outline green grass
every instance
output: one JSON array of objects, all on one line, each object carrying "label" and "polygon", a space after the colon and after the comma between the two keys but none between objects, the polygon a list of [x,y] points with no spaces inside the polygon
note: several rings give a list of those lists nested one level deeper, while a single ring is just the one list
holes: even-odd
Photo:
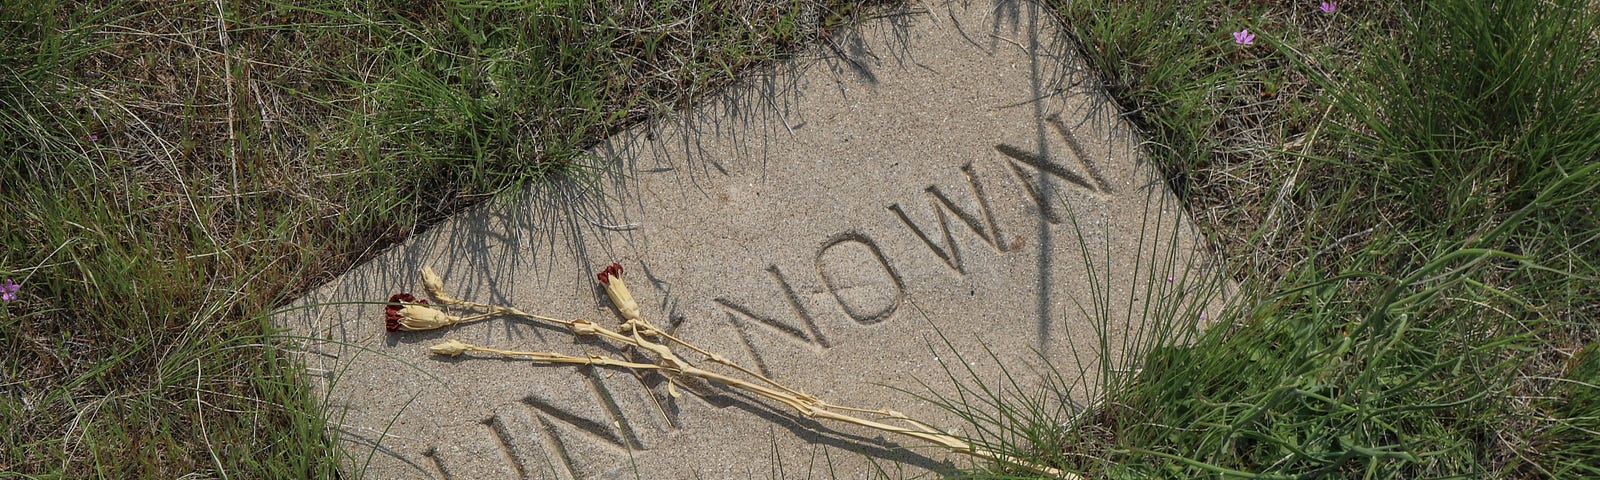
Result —
[{"label": "green grass", "polygon": [[[1144,368],[1101,394],[1091,422],[1072,429],[1049,428],[1061,419],[1026,409],[993,424],[1010,425],[1012,451],[1100,477],[1383,478],[1573,478],[1600,475],[1597,341],[1600,330],[1600,157],[1599,11],[1583,0],[1547,3],[1451,1],[1342,5],[1336,15],[1325,15],[1306,2],[1148,5],[1108,0],[1070,3],[1059,8],[1117,100],[1139,113],[1135,121],[1156,143],[1151,152],[1221,250],[1242,290],[1218,325],[1188,346],[1179,336],[1138,346]],[[1261,35],[1252,46],[1234,45],[1228,33],[1245,27]]]},{"label": "green grass", "polygon": [[[980,441],[1097,477],[1568,478],[1600,475],[1600,198],[1600,8],[1585,0],[1348,2],[1328,16],[1310,2],[1149,2],[1082,0],[1053,3],[1106,87],[1151,140],[1148,150],[1241,287],[1226,314],[1198,339],[1160,318],[1193,318],[1187,297],[1140,305],[1130,320],[1170,331],[1138,342],[1103,346],[1135,354],[1141,365],[1106,365],[1105,389],[1084,416],[1064,405],[1075,369],[1062,365],[1054,392],[1026,392],[968,382],[946,404],[974,421]],[[442,2],[411,8],[324,0],[307,2],[5,2],[0,9],[0,277],[22,282],[21,298],[0,305],[0,478],[152,477],[309,478],[333,476],[341,459],[317,406],[261,314],[444,216],[523,182],[585,169],[584,146],[633,122],[685,108],[759,62],[779,58],[856,15],[861,6],[844,2],[484,2]],[[1125,293],[1100,290],[1081,307],[1100,316]],[[1097,278],[1131,273],[1158,287],[1150,270],[1115,272],[1089,258]],[[1252,46],[1233,45],[1229,33],[1245,27],[1261,35]],[[997,466],[973,471],[974,476],[1015,476]],[[1149,219],[1150,232],[1166,232],[1171,219]]]},{"label": "green grass", "polygon": [[333,476],[341,455],[325,432],[323,415],[262,314],[440,218],[521,183],[585,169],[584,148],[605,135],[649,116],[670,113],[725,84],[750,65],[785,56],[824,30],[852,20],[858,4],[841,2],[715,2],[459,1],[390,8],[385,3],[326,0],[305,2],[6,2],[0,8],[0,238],[0,277],[21,282],[20,299],[0,305],[0,472],[38,478],[174,478],[191,474],[237,478],[324,478]]}]

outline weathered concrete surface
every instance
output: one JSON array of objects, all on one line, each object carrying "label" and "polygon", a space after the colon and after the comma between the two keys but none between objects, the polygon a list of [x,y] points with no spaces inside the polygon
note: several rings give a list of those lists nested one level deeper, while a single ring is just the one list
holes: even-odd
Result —
[{"label": "weathered concrete surface", "polygon": [[[520,361],[430,358],[425,348],[448,337],[499,348],[617,356],[617,350],[571,338],[563,329],[499,319],[428,332],[386,333],[379,303],[395,292],[421,292],[416,273],[424,265],[433,267],[459,297],[515,306],[550,316],[617,322],[593,276],[604,264],[619,261],[647,317],[686,338],[835,404],[895,408],[946,430],[974,431],[932,404],[898,391],[952,393],[939,362],[957,362],[933,331],[940,331],[986,383],[999,382],[1002,361],[1028,389],[1038,382],[1039,351],[1075,379],[1077,359],[1095,359],[1094,306],[1082,245],[1086,244],[1114,318],[1123,318],[1130,294],[1142,309],[1146,282],[1132,280],[1135,265],[1160,288],[1174,289],[1186,279],[1166,284],[1161,259],[1169,246],[1185,262],[1194,248],[1186,226],[1174,243],[1152,241],[1155,225],[1170,235],[1177,215],[1169,196],[1144,165],[1132,134],[1098,92],[1088,87],[1055,19],[1028,3],[929,5],[927,11],[889,16],[835,37],[835,45],[740,84],[694,111],[619,135],[593,151],[610,173],[537,185],[435,227],[306,297],[298,309],[277,317],[292,333],[320,339],[303,344],[305,362],[328,396],[329,414],[350,456],[349,471],[374,478],[733,478],[781,476],[861,477],[872,459],[888,469],[947,471],[965,461],[909,440],[851,426],[819,423],[731,390],[708,387],[672,400],[659,376],[602,368],[538,365]],[[1126,326],[1113,324],[1111,337],[1118,343]]]}]

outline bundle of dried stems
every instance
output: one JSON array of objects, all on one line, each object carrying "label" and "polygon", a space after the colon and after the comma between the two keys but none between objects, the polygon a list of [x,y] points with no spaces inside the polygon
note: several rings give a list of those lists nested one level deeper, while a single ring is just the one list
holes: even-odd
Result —
[{"label": "bundle of dried stems", "polygon": [[[513,307],[486,304],[454,298],[446,293],[442,278],[426,267],[422,271],[424,286],[433,303],[404,294],[394,295],[386,312],[388,329],[401,331],[428,330],[499,316],[517,317],[567,326],[575,336],[595,336],[619,345],[634,347],[654,358],[656,363],[639,363],[594,355],[578,356],[549,352],[507,350],[473,345],[452,339],[429,347],[430,352],[437,355],[457,356],[471,352],[550,363],[597,365],[658,372],[666,377],[669,395],[679,397],[675,384],[686,378],[694,378],[740,390],[789,406],[804,416],[837,421],[916,438],[954,452],[1013,465],[1054,478],[1080,480],[1078,475],[997,452],[936,429],[891,409],[866,409],[833,404],[785,385],[659,329],[642,317],[638,306],[621,277],[623,268],[614,262],[599,274],[598,279],[624,321],[614,330],[580,319],[567,320],[528,313]],[[725,374],[700,368],[679,357],[672,349],[672,345],[680,346],[704,357],[707,362],[735,370],[736,374]],[[475,315],[461,316],[449,315],[433,306],[448,307],[476,311]],[[901,426],[859,416],[870,415],[905,424]]]}]

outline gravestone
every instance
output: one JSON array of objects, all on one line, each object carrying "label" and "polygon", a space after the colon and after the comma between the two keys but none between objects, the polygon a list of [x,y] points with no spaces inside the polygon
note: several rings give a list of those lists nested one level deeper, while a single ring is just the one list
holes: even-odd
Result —
[{"label": "gravestone", "polygon": [[[1142,327],[1120,323],[1150,295],[1172,297],[1186,288],[1154,278],[1175,275],[1186,283],[1199,259],[1191,230],[1136,146],[1138,141],[1087,75],[1054,17],[1030,3],[929,4],[926,10],[894,13],[836,33],[810,54],[748,77],[701,106],[618,134],[593,149],[597,171],[539,182],[418,234],[311,294],[276,320],[304,341],[298,347],[349,459],[347,469],[366,478],[748,478],[748,477],[859,477],[882,467],[890,472],[947,472],[967,461],[907,438],[808,417],[725,387],[682,388],[674,399],[659,374],[471,357],[431,357],[426,348],[444,339],[460,339],[480,346],[628,358],[633,355],[591,340],[574,340],[565,328],[503,318],[420,332],[386,332],[381,303],[398,291],[422,294],[417,271],[425,265],[440,273],[454,296],[612,326],[618,321],[594,275],[615,260],[646,317],[676,335],[837,405],[892,409],[966,435],[976,431],[923,397],[955,392],[947,367],[965,382],[1000,385],[1006,370],[1027,391],[1044,385],[1049,360],[1080,389],[1069,393],[1080,400],[1094,387],[1095,356],[1112,353]],[[1108,316],[1112,352],[1101,352],[1097,316]]]}]

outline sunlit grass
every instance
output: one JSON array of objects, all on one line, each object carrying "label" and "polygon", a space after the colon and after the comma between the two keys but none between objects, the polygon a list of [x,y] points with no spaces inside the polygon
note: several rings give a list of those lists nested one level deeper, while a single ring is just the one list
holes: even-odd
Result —
[{"label": "sunlit grass", "polygon": [[7,2],[0,10],[0,225],[0,278],[21,282],[18,300],[0,303],[0,471],[44,477],[178,478],[187,475],[238,478],[332,478],[342,461],[319,407],[262,314],[427,225],[510,187],[585,168],[584,149],[603,136],[649,116],[673,113],[735,78],[745,67],[787,55],[820,31],[851,20],[858,5],[839,2],[449,2],[412,5],[324,0],[308,2]]},{"label": "sunlit grass", "polygon": [[[966,383],[945,404],[974,422],[974,440],[1097,477],[1600,477],[1600,352],[1595,345],[1600,307],[1600,199],[1600,83],[1596,9],[1588,2],[1344,2],[1330,15],[1311,2],[1141,2],[1089,0],[1054,3],[1105,85],[1151,141],[1146,148],[1205,235],[1239,290],[1215,328],[1187,339],[1193,304],[1181,299],[1130,305],[1127,293],[1101,288],[1077,313],[1173,330],[1129,343],[1102,343],[1135,364],[1081,351],[1079,366],[1057,364],[1051,391]],[[715,2],[589,6],[589,2],[450,2],[407,8],[324,0],[262,3],[7,2],[0,13],[0,276],[21,283],[17,300],[0,303],[0,470],[45,478],[333,477],[341,459],[316,403],[260,314],[430,223],[507,188],[585,166],[584,147],[631,122],[674,112],[732,80],[747,66],[783,55],[860,11],[855,4]],[[1161,289],[1163,274],[1088,259],[1097,286],[1127,276]],[[1100,374],[1095,403],[1071,405],[1088,365]],[[1146,232],[1170,235],[1173,218],[1150,218]],[[1252,46],[1235,45],[1229,33],[1246,28],[1259,35]]]},{"label": "sunlit grass", "polygon": [[[1600,183],[1600,74],[1595,71],[1596,36],[1600,14],[1581,1],[1536,6],[1511,2],[1438,1],[1378,11],[1347,3],[1332,16],[1300,3],[1232,7],[1192,4],[1147,8],[1135,2],[1078,2],[1061,7],[1087,54],[1157,144],[1149,148],[1214,239],[1242,292],[1217,324],[1190,347],[1148,347],[1138,375],[1105,392],[1089,422],[1056,430],[1076,442],[1078,458],[1048,455],[1091,475],[1112,477],[1385,478],[1574,478],[1599,473],[1593,356],[1600,303],[1600,223],[1594,215]],[[1062,445],[1047,435],[1049,423],[1016,427],[1027,445]],[[1245,25],[1261,35],[1252,46],[1235,45],[1224,35]]]}]

